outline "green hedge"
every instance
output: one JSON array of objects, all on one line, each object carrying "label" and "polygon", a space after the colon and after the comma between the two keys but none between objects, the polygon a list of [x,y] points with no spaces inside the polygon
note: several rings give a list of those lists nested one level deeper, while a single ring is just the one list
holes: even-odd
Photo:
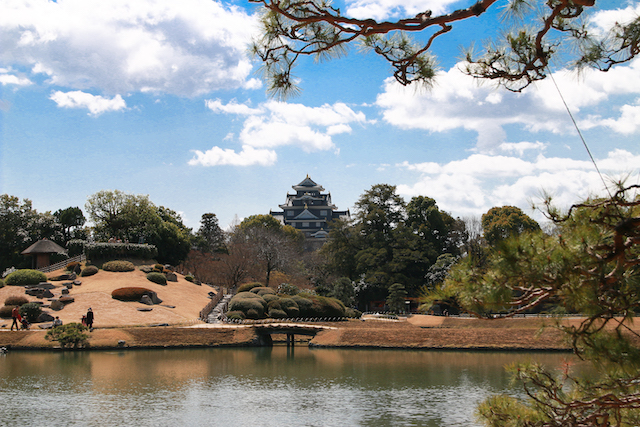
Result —
[{"label": "green hedge", "polygon": [[46,282],[47,278],[45,274],[37,270],[27,269],[21,269],[23,270],[18,270],[8,275],[5,280],[6,285],[17,286],[37,285],[42,282]]},{"label": "green hedge", "polygon": [[106,271],[117,272],[128,272],[136,270],[134,264],[128,261],[115,260],[113,261],[108,261],[102,265],[102,269]]},{"label": "green hedge", "polygon": [[75,239],[71,240],[70,240],[66,243],[67,251],[69,257],[73,257],[81,254],[84,252],[85,244],[87,244],[87,242],[83,240]]},{"label": "green hedge", "polygon": [[120,258],[149,259],[153,259],[157,257],[158,253],[156,246],[152,245],[144,244],[118,243],[88,243],[84,245],[85,255],[92,260],[100,260]]},{"label": "green hedge", "polygon": [[0,307],[0,318],[9,319],[7,318],[12,318],[12,311],[15,306],[5,306],[7,305]]},{"label": "green hedge", "polygon": [[112,291],[112,298],[122,301],[138,301],[145,295],[149,294],[151,291],[148,289],[140,287],[126,287],[124,288],[119,288]]},{"label": "green hedge", "polygon": [[271,294],[275,295],[276,293],[274,289],[268,287],[264,287],[260,286],[261,287],[254,287],[249,291],[258,295],[263,296],[267,294]]},{"label": "green hedge", "polygon": [[146,275],[146,277],[148,280],[157,284],[165,286],[167,282],[166,276],[162,273],[156,272],[151,272]]}]

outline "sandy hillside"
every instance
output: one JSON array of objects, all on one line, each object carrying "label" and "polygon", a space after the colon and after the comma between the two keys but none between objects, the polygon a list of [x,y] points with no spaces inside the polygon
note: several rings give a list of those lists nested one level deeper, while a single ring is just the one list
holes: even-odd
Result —
[{"label": "sandy hillside", "polygon": [[[167,282],[166,286],[156,284],[146,279],[146,274],[137,269],[132,272],[109,272],[101,270],[95,275],[87,277],[78,277],[82,284],[71,289],[69,295],[74,298],[75,302],[68,304],[61,311],[55,311],[45,307],[44,311],[54,316],[59,316],[64,323],[79,322],[83,314],[91,307],[95,314],[94,327],[104,327],[134,325],[146,325],[158,323],[181,324],[197,322],[199,312],[209,303],[208,293],[215,290],[207,285],[197,285],[186,280],[178,274],[178,282]],[[122,302],[111,298],[111,291],[123,287],[141,287],[154,291],[163,302],[159,305],[149,306],[136,302]],[[8,296],[21,295],[32,301],[42,301],[47,305],[49,301],[26,295],[24,287],[6,286],[0,289],[0,303],[3,303]],[[63,282],[49,281],[57,287],[51,290],[55,298],[61,297]],[[62,269],[48,274],[47,278],[63,274]],[[0,319],[0,325],[10,326],[12,320]],[[141,312],[136,309],[152,307],[151,312]],[[171,308],[166,306],[176,306]]]}]

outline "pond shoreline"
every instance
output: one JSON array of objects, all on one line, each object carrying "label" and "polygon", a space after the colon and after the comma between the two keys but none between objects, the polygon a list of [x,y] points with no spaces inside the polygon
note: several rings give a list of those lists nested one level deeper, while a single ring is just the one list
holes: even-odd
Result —
[{"label": "pond shoreline", "polygon": [[[562,333],[550,326],[550,322],[540,319],[512,319],[490,320],[450,318],[435,319],[431,316],[421,316],[417,321],[412,319],[399,321],[357,320],[320,323],[331,328],[319,332],[311,338],[298,336],[295,346],[307,346],[314,348],[373,349],[456,351],[568,352],[572,349],[563,339]],[[203,325],[196,327],[175,326],[96,328],[89,335],[88,346],[74,351],[152,349],[237,347],[260,346],[260,332],[250,325]],[[62,351],[58,343],[45,340],[46,330],[11,331],[5,330],[0,331],[0,346],[12,351]],[[273,334],[274,339],[282,341],[286,335]]]}]

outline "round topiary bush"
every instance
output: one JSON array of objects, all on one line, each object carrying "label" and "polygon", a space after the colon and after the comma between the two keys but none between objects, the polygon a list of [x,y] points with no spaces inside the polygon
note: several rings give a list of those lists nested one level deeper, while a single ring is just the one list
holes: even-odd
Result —
[{"label": "round topiary bush", "polygon": [[[246,317],[255,319],[264,317],[264,314],[267,309],[267,302],[261,297],[250,292],[241,292],[234,296],[229,303],[229,311],[242,311]],[[256,312],[250,315],[250,309]]]},{"label": "round topiary bush", "polygon": [[258,319],[262,318],[264,316],[257,310],[252,308],[247,311],[246,318],[255,320]]},{"label": "round topiary bush", "polygon": [[7,306],[15,307],[16,305],[19,306],[23,306],[21,305],[26,304],[29,302],[27,298],[23,296],[9,296],[11,297],[6,298],[4,303],[6,307]]},{"label": "round topiary bush", "polygon": [[47,278],[45,274],[37,270],[27,269],[22,269],[14,272],[8,275],[5,280],[5,285],[18,286],[36,285],[42,282],[46,282]]},{"label": "round topiary bush", "polygon": [[234,320],[242,320],[246,318],[245,314],[241,311],[230,311],[226,313],[226,317],[229,319]]},{"label": "round topiary bush", "polygon": [[286,312],[280,309],[270,308],[268,313],[269,317],[274,318],[287,318],[288,316]]},{"label": "round topiary bush", "polygon": [[126,287],[124,288],[119,288],[112,291],[112,298],[122,301],[139,301],[143,295],[147,295],[151,293],[149,289],[138,287]]},{"label": "round topiary bush", "polygon": [[0,318],[5,318],[5,319],[13,317],[12,316],[12,311],[15,306],[5,306],[7,305],[0,307]]},{"label": "round topiary bush", "polygon": [[35,323],[42,312],[40,304],[36,303],[28,303],[21,306],[19,310],[21,316],[26,318],[29,323]]},{"label": "round topiary bush", "polygon": [[261,296],[265,295],[266,294],[271,294],[275,295],[276,293],[274,289],[267,287],[255,287],[251,289],[251,293],[252,292]]},{"label": "round topiary bush", "polygon": [[188,281],[193,283],[195,279],[193,275],[187,275],[183,278]]},{"label": "round topiary bush", "polygon": [[270,294],[265,294],[261,297],[268,303],[275,300],[276,301],[280,299],[281,298],[276,295]]},{"label": "round topiary bush", "polygon": [[167,284],[167,280],[165,275],[161,273],[157,272],[151,272],[146,275],[146,277],[148,280],[157,284],[165,286]]},{"label": "round topiary bush", "polygon": [[109,261],[103,264],[102,269],[106,271],[117,272],[128,272],[136,270],[134,264],[128,261],[115,260],[113,261]]},{"label": "round topiary bush", "polygon": [[0,279],[0,288],[4,287],[5,285],[5,284],[4,280]]},{"label": "round topiary bush", "polygon": [[279,301],[281,308],[285,311],[289,318],[290,317],[298,317],[300,313],[300,310],[298,304],[291,298],[281,298]]},{"label": "round topiary bush", "polygon": [[351,308],[346,308],[345,312],[345,316],[349,318],[353,318],[358,319],[362,316],[362,312],[359,311],[359,310]]},{"label": "round topiary bush", "polygon": [[87,266],[81,271],[80,276],[83,277],[91,276],[98,273],[99,269],[95,266]]},{"label": "round topiary bush", "polygon": [[65,268],[67,271],[77,273],[75,274],[80,274],[82,267],[80,263],[78,262],[71,262],[67,264]]},{"label": "round topiary bush", "polygon": [[305,317],[312,317],[312,310],[313,302],[308,298],[303,297],[299,294],[292,297],[293,300],[295,301],[299,308],[299,312],[300,316]]},{"label": "round topiary bush", "polygon": [[262,283],[256,282],[251,282],[249,283],[241,284],[237,291],[238,293],[245,292],[252,290],[254,288],[259,287],[263,287]]}]

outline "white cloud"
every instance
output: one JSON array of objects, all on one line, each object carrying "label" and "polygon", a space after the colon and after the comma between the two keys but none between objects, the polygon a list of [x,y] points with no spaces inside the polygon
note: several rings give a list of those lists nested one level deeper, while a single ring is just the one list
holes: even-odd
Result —
[{"label": "white cloud", "polygon": [[122,97],[118,95],[111,99],[100,96],[96,96],[91,94],[80,91],[65,92],[55,91],[50,97],[60,108],[85,108],[89,110],[89,115],[96,116],[109,111],[118,111],[126,109],[126,104]]},{"label": "white cloud", "polygon": [[7,85],[26,86],[32,84],[32,83],[28,78],[16,76],[16,75],[11,73],[14,71],[10,68],[0,68],[0,82],[3,86]]},{"label": "white cloud", "polygon": [[231,149],[224,149],[214,146],[213,148],[204,152],[194,149],[195,157],[188,162],[189,165],[214,166],[226,165],[239,166],[247,166],[256,165],[269,166],[274,164],[277,159],[277,155],[273,150],[258,149],[248,146],[243,146],[241,152],[237,153]]},{"label": "white cloud", "polygon": [[[497,149],[505,149],[506,126],[516,125],[530,132],[546,131],[557,133],[573,132],[573,126],[562,101],[551,79],[536,83],[518,94],[485,85],[478,85],[476,81],[460,72],[460,65],[439,74],[432,90],[425,92],[416,91],[413,87],[403,87],[391,78],[386,80],[383,92],[378,95],[376,103],[382,110],[384,120],[390,124],[405,129],[422,129],[432,132],[443,132],[455,129],[462,129],[477,132],[476,151],[492,154]],[[564,69],[554,74],[554,78],[572,112],[583,130],[604,125],[616,132],[629,134],[640,131],[640,107],[636,105],[624,105],[617,109],[613,106],[620,103],[618,98],[640,93],[640,58],[627,65],[618,66],[607,73],[597,72],[587,72],[580,78]],[[607,102],[607,109],[596,108],[601,104]],[[591,107],[597,113],[589,113]]]},{"label": "white cloud", "polygon": [[[547,158],[541,154],[529,161],[516,157],[473,154],[466,158],[444,164],[432,163],[413,164],[405,162],[396,166],[421,173],[419,179],[412,184],[398,185],[398,193],[408,197],[422,195],[433,197],[438,203],[439,207],[457,216],[476,216],[484,213],[494,206],[514,205],[528,211],[532,202],[538,201],[543,191],[550,193],[558,206],[565,208],[594,194],[604,194],[603,181],[595,170],[591,162],[564,158]],[[605,176],[617,179],[630,175],[639,175],[640,156],[620,149],[610,151],[606,157],[597,160],[598,166]],[[543,219],[538,213],[537,219]]]},{"label": "white cloud", "polygon": [[408,17],[412,17],[419,13],[425,12],[430,10],[435,14],[440,14],[446,12],[451,4],[455,3],[459,0],[346,0],[347,5],[346,14],[349,16],[360,19],[365,19],[370,18],[380,20],[391,18]]},{"label": "white cloud", "polygon": [[259,87],[260,83],[249,77],[252,67],[247,54],[247,45],[256,29],[256,19],[237,7],[208,0],[184,0],[180,2],[169,0],[112,0],[108,1],[92,0],[32,1],[8,0],[3,3],[0,18],[0,61],[30,67],[33,73],[45,73],[50,84],[77,89],[91,89],[113,94],[141,91],[176,94],[182,96],[193,96],[219,89]]},{"label": "white cloud", "polygon": [[[205,153],[198,151],[199,156],[188,163],[192,165],[214,166],[222,164],[231,164],[243,166],[258,164],[265,165],[274,163],[276,159],[274,151],[266,150],[284,146],[295,146],[306,152],[333,150],[338,155],[340,150],[335,147],[332,137],[337,134],[348,133],[352,130],[350,124],[355,123],[365,124],[367,122],[364,113],[355,111],[343,103],[327,104],[317,107],[310,107],[300,104],[270,101],[253,108],[246,104],[240,104],[233,100],[226,104],[218,99],[205,101],[205,105],[215,113],[234,114],[246,117],[238,138],[243,147],[243,151],[237,154],[232,150],[215,146]],[[272,153],[265,162],[252,161],[246,162],[240,159],[251,158],[256,153]],[[226,140],[234,140],[234,135],[227,135]],[[206,155],[212,161],[200,161]],[[229,158],[234,160],[220,160]]]}]

